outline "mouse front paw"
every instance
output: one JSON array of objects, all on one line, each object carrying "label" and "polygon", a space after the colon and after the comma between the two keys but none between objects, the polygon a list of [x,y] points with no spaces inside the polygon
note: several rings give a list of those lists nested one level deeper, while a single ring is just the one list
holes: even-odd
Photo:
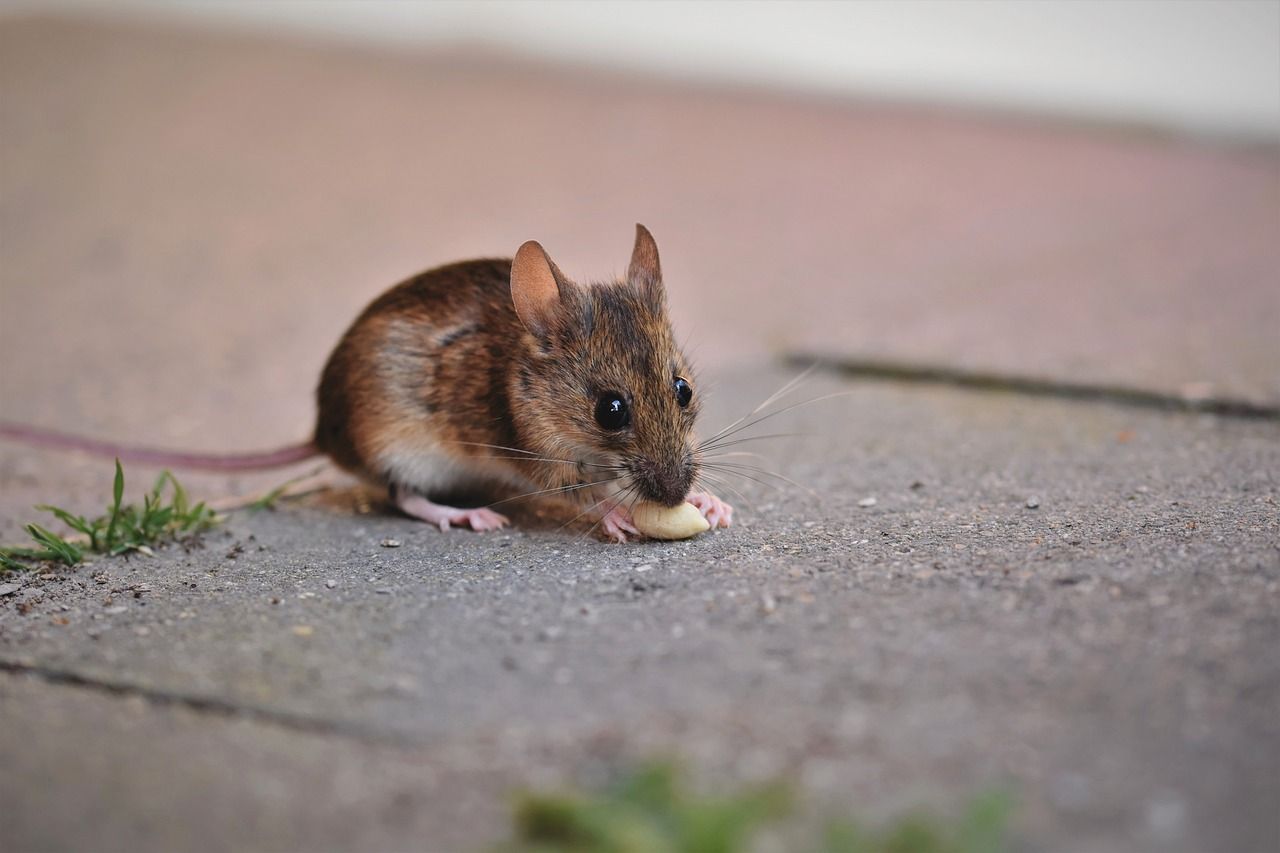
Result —
[{"label": "mouse front paw", "polygon": [[600,520],[601,529],[607,537],[619,543],[625,543],[631,538],[641,538],[641,534],[636,528],[628,512],[622,506],[612,506]]},{"label": "mouse front paw", "polygon": [[732,525],[733,507],[709,492],[691,492],[687,498],[687,502],[695,506],[713,528],[721,527],[726,528]]}]

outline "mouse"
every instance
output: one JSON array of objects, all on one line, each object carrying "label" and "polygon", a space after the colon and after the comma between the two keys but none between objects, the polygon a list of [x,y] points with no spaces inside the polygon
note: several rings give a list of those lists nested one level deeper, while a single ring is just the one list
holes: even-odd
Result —
[{"label": "mouse", "polygon": [[[390,502],[404,514],[439,527],[494,531],[511,523],[495,506],[524,496],[569,502],[608,539],[619,543],[642,537],[630,514],[639,502],[671,507],[690,502],[715,529],[732,525],[733,507],[700,486],[700,458],[694,435],[702,399],[693,367],[674,339],[656,240],[639,223],[625,278],[581,284],[568,279],[536,240],[523,243],[513,257],[468,260],[433,268],[402,281],[373,300],[346,330],[323,366],[316,393],[317,420],[311,440],[264,453],[207,455],[134,448],[11,424],[0,424],[0,436],[153,464],[231,471],[278,467],[321,454],[364,481],[386,489]],[[475,490],[508,495],[503,500],[480,507],[452,506],[441,497]]]},{"label": "mouse", "polygon": [[715,528],[731,524],[732,507],[698,486],[699,466],[693,436],[701,400],[691,364],[674,340],[656,241],[646,227],[638,224],[629,265],[623,279],[582,285],[567,278],[536,240],[522,244],[513,258],[466,261],[432,269],[399,284],[374,300],[346,331],[326,363],[318,387],[314,446],[345,470],[387,487],[392,502],[405,514],[440,526],[490,530],[505,526],[509,519],[491,507],[462,508],[436,502],[432,497],[479,485],[564,498],[599,516],[601,531],[616,542],[639,536],[628,511],[638,500],[668,506],[691,502]]}]

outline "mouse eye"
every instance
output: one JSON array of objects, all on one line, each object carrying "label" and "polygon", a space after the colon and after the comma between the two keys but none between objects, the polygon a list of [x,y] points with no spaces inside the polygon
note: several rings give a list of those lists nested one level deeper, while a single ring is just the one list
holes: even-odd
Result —
[{"label": "mouse eye", "polygon": [[604,392],[598,397],[594,412],[595,421],[605,430],[614,431],[622,429],[630,424],[630,414],[628,405],[622,394],[615,392]]},{"label": "mouse eye", "polygon": [[682,408],[687,407],[693,397],[693,390],[689,383],[683,378],[677,377],[674,382],[677,403]]}]

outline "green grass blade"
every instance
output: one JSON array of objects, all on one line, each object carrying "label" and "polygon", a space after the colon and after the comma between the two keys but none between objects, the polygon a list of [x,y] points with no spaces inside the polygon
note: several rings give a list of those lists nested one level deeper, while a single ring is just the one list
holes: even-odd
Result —
[{"label": "green grass blade", "polygon": [[46,549],[36,549],[18,546],[5,546],[0,552],[8,557],[29,560],[44,560],[55,559],[56,555]]},{"label": "green grass blade", "polygon": [[113,487],[113,502],[104,545],[109,549],[114,546],[116,527],[120,513],[124,490],[124,479],[123,470],[118,457],[115,461],[115,473]]},{"label": "green grass blade", "polygon": [[68,565],[75,565],[83,560],[83,552],[77,547],[56,534],[34,523],[30,523],[24,526],[32,539],[52,553],[56,558]]},{"label": "green grass blade", "polygon": [[7,550],[0,550],[0,571],[24,571],[30,569],[27,565],[15,559],[8,553]]},{"label": "green grass blade", "polygon": [[185,490],[177,479],[170,472],[165,471],[172,486],[173,494],[172,505],[177,516],[186,516],[189,510],[189,502],[187,494]]},{"label": "green grass blade", "polygon": [[280,498],[295,480],[290,480],[274,488],[257,500],[248,505],[247,509],[251,512],[257,512],[268,509],[272,509]]},{"label": "green grass blade", "polygon": [[69,527],[92,538],[94,533],[92,522],[82,516],[75,515],[63,509],[49,505],[42,504],[35,506],[35,510],[49,512]]},{"label": "green grass blade", "polygon": [[200,502],[193,506],[179,521],[178,532],[185,533],[203,530],[213,525],[217,519],[215,511],[206,507],[204,503]]}]

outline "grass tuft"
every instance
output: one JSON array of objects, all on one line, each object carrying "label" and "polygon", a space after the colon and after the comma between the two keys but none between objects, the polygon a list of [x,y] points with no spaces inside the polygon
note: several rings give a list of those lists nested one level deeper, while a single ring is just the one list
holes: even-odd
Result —
[{"label": "grass tuft", "polygon": [[219,521],[217,514],[202,502],[192,505],[179,481],[167,470],[161,473],[150,491],[144,495],[142,505],[123,503],[125,479],[121,463],[116,459],[111,502],[104,515],[94,518],[77,515],[56,506],[38,505],[34,509],[49,513],[80,536],[69,539],[34,523],[24,526],[36,547],[0,547],[0,570],[28,570],[33,562],[55,562],[73,566],[83,561],[87,553],[116,555],[132,551],[148,551],[152,545],[181,538],[207,529]]},{"label": "grass tuft", "polygon": [[[502,853],[742,853],[757,849],[757,831],[790,815],[793,797],[784,785],[774,784],[719,797],[698,796],[684,787],[672,765],[648,764],[595,793],[525,793],[515,805],[515,838],[498,850]],[[1012,804],[1006,795],[994,793],[977,797],[957,819],[947,820],[924,814],[911,814],[881,827],[867,828],[846,816],[830,822],[819,839],[791,848],[821,853],[1001,853],[1007,849],[1005,835]]]},{"label": "grass tuft", "polygon": [[673,767],[666,764],[647,764],[597,794],[525,794],[517,804],[515,813],[516,839],[506,850],[524,853],[560,851],[607,851],[617,853],[731,853],[744,849],[752,834],[762,825],[785,815],[790,808],[789,794],[780,786],[770,785],[721,798],[697,796],[685,789]]}]

